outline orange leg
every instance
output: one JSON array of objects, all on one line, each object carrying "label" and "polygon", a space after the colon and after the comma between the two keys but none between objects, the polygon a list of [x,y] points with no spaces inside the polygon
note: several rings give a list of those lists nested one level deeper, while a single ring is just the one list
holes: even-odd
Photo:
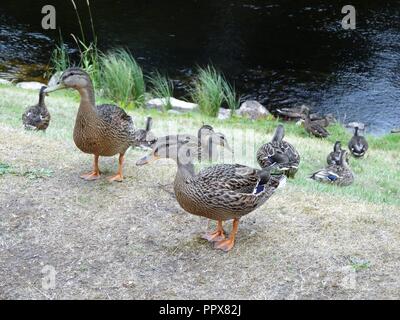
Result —
[{"label": "orange leg", "polygon": [[226,252],[230,251],[233,247],[235,242],[235,238],[238,230],[239,223],[239,219],[235,219],[234,218],[232,231],[229,238],[230,239],[219,241],[214,244],[214,248],[222,250]]},{"label": "orange leg", "polygon": [[225,239],[225,235],[222,222],[220,219],[218,222],[217,229],[215,232],[209,233],[206,234],[202,236],[202,238],[210,242],[214,242],[221,241]]},{"label": "orange leg", "polygon": [[81,178],[87,181],[91,181],[96,180],[100,178],[100,172],[98,164],[99,159],[99,155],[95,155],[94,159],[93,170],[91,173],[81,175]]},{"label": "orange leg", "polygon": [[120,154],[119,158],[119,162],[118,171],[116,175],[107,179],[111,182],[122,182],[123,180],[123,176],[122,169],[124,161],[124,154]]}]

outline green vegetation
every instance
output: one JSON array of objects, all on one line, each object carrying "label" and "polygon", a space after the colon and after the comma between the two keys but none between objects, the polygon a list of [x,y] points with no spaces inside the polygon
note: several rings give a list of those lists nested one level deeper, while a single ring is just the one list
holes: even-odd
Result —
[{"label": "green vegetation", "polygon": [[[343,188],[316,183],[308,178],[312,172],[326,165],[326,158],[336,140],[342,140],[344,148],[352,134],[339,124],[328,127],[332,135],[328,138],[323,140],[311,137],[307,134],[303,128],[293,123],[284,122],[287,140],[294,144],[301,154],[302,159],[299,172],[295,179],[290,181],[288,187],[310,194],[327,194],[331,197],[344,198],[370,203],[395,205],[400,206],[400,161],[398,155],[400,144],[400,134],[391,134],[379,137],[367,136],[371,147],[365,159],[357,160],[352,158],[350,164],[356,176],[355,182],[352,186]],[[234,158],[227,160],[254,166],[257,166],[254,155],[259,146],[270,139],[279,121],[275,120],[266,120],[252,121],[247,119],[236,117],[223,121],[196,113],[172,116],[155,110],[136,109],[130,112],[135,118],[137,127],[143,127],[146,116],[151,115],[154,120],[154,130],[157,135],[163,135],[183,132],[195,134],[196,130],[204,123],[214,126],[216,130],[225,134],[229,142],[235,151]],[[43,136],[44,139],[67,140],[72,138],[73,125],[76,114],[77,96],[66,92],[58,92],[47,98],[46,102],[52,115],[52,121],[49,128]],[[21,129],[20,116],[27,105],[35,103],[37,98],[36,93],[7,86],[0,86],[0,94],[3,98],[0,102],[0,122],[2,126]],[[4,163],[0,168],[0,174],[10,173],[10,168]],[[106,98],[100,98],[98,103],[109,102]],[[27,132],[28,135],[43,135],[36,132]],[[323,203],[317,204],[323,208]],[[20,103],[26,101],[25,105]]]},{"label": "green vegetation", "polygon": [[155,74],[149,77],[148,77],[150,84],[152,88],[150,93],[153,98],[160,98],[165,99],[165,104],[164,109],[166,109],[167,110],[171,108],[170,98],[173,97],[173,91],[174,89],[173,82],[163,75],[158,72],[155,72]]},{"label": "green vegetation", "polygon": [[141,68],[129,52],[123,49],[119,49],[102,56],[100,59],[101,68],[101,82],[104,92],[104,97],[109,98],[119,103],[123,106],[133,105],[135,107],[139,107],[144,103],[145,97],[145,83],[143,73]]},{"label": "green vegetation", "polygon": [[210,65],[204,68],[198,68],[196,79],[192,92],[192,98],[194,102],[198,104],[202,114],[213,117],[217,116],[220,108],[223,103],[226,102],[230,108],[234,110],[238,107],[239,103],[235,90],[226,80],[223,75]]}]

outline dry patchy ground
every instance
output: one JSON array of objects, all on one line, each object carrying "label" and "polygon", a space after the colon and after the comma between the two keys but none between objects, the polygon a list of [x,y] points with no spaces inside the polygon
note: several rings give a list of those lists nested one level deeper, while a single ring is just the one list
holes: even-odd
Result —
[{"label": "dry patchy ground", "polygon": [[[90,170],[91,157],[78,151],[72,141],[54,140],[45,135],[28,133],[3,125],[0,129],[0,162],[11,165],[0,177],[0,299],[201,299],[304,299],[400,298],[400,227],[400,207],[370,204],[321,193],[307,193],[298,186],[290,184],[263,207],[242,220],[235,248],[228,254],[214,250],[199,237],[207,228],[207,221],[183,212],[169,192],[170,186],[159,187],[172,181],[176,165],[137,168],[134,163],[143,152],[134,150],[129,153],[125,168],[126,180],[120,184],[110,184],[104,179],[90,183],[79,180],[79,173]],[[55,286],[47,290],[42,285],[47,276],[45,266],[50,266],[56,271]],[[100,164],[107,177],[116,170],[116,159],[103,159]]]}]

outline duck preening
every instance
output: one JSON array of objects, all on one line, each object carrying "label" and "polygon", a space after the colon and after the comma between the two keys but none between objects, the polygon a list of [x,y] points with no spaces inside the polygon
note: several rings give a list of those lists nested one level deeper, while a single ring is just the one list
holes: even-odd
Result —
[{"label": "duck preening", "polygon": [[76,145],[82,152],[94,155],[94,160],[93,171],[80,177],[86,180],[97,180],[100,176],[100,171],[98,163],[100,156],[113,156],[119,153],[119,162],[118,173],[109,179],[111,181],[123,181],[123,169],[124,155],[129,147],[144,146],[150,146],[155,143],[155,137],[150,133],[151,125],[151,118],[147,119],[146,129],[138,130],[135,127],[132,118],[122,109],[115,105],[105,104],[96,106],[95,101],[95,94],[92,82],[89,75],[80,68],[70,68],[63,73],[57,85],[45,89],[44,92],[47,93],[62,89],[71,88],[77,90],[81,97],[80,104],[75,123],[73,138]]},{"label": "duck preening", "polygon": [[40,89],[39,96],[39,100],[37,104],[28,108],[27,109],[22,116],[23,124],[26,130],[40,130],[44,131],[48,128],[51,118],[50,114],[45,104],[45,98],[46,94],[45,91],[46,87],[44,86]]},{"label": "duck preening", "polygon": [[351,185],[354,181],[354,175],[348,163],[348,151],[342,150],[340,155],[340,159],[339,164],[332,164],[325,168],[318,171],[313,174],[310,178],[316,181],[321,182],[338,185],[339,186],[347,186]]},{"label": "duck preening", "polygon": [[360,158],[364,156],[369,148],[368,143],[365,137],[360,135],[359,132],[359,127],[355,127],[353,136],[349,142],[348,147],[353,156],[357,158]]},{"label": "duck preening", "polygon": [[[169,158],[176,161],[178,168],[174,183],[174,193],[179,204],[186,212],[218,221],[218,226],[215,232],[205,235],[204,238],[213,243],[215,248],[225,251],[231,250],[234,245],[240,218],[256,209],[265,203],[286,179],[284,175],[270,175],[271,168],[260,170],[237,164],[220,164],[211,166],[196,173],[192,160],[197,156],[198,144],[190,140],[184,141],[174,138],[175,143],[167,142],[171,139],[159,139],[155,145],[151,153],[138,161],[136,165],[145,165],[161,158]],[[225,238],[225,233],[223,229],[223,221],[233,220],[233,229],[228,239]]]},{"label": "duck preening", "polygon": [[271,142],[267,143],[260,147],[257,153],[257,158],[259,165],[263,168],[267,168],[276,165],[275,168],[283,173],[290,178],[294,178],[294,177],[298,170],[300,162],[300,156],[294,146],[287,142],[283,140],[285,133],[284,126],[280,124],[277,128]]}]

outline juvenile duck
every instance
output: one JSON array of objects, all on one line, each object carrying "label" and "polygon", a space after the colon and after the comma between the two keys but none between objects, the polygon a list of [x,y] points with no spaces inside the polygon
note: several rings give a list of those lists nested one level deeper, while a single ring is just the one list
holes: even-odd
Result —
[{"label": "juvenile duck", "polygon": [[119,154],[119,162],[118,173],[109,179],[109,181],[123,181],[123,169],[124,155],[129,147],[135,147],[140,145],[149,146],[156,141],[154,137],[149,131],[151,126],[151,118],[148,119],[146,129],[140,130],[135,129],[132,118],[122,109],[115,105],[104,104],[95,106],[95,95],[92,82],[89,75],[80,68],[70,68],[63,73],[58,84],[43,91],[47,93],[62,89],[71,88],[77,90],[81,97],[80,105],[76,119],[73,137],[76,145],[82,152],[94,155],[94,160],[93,171],[87,174],[82,175],[81,178],[87,180],[94,180],[99,179],[100,173],[98,162],[100,156],[110,157]]},{"label": "juvenile duck", "polygon": [[309,110],[306,110],[305,112],[305,116],[304,125],[305,129],[308,133],[313,135],[316,137],[321,138],[325,138],[329,136],[330,135],[328,131],[322,126],[318,123],[314,121],[311,120]]},{"label": "juvenile duck", "polygon": [[335,164],[339,165],[340,163],[340,158],[342,150],[340,141],[336,141],[332,152],[328,155],[327,160],[328,165]]},{"label": "juvenile duck", "polygon": [[289,178],[294,178],[295,174],[297,173],[300,162],[300,156],[294,146],[287,142],[283,140],[285,133],[284,126],[280,124],[277,128],[271,142],[265,144],[258,150],[257,154],[257,158],[259,165],[263,168],[271,167],[272,165],[276,164],[276,168],[285,174]]},{"label": "juvenile duck", "polygon": [[313,174],[310,178],[316,181],[321,182],[333,184],[340,186],[347,186],[351,185],[354,181],[354,175],[351,170],[348,164],[348,152],[342,149],[340,156],[340,164],[332,164],[325,168],[318,171]]},{"label": "juvenile duck", "polygon": [[368,143],[364,136],[359,135],[359,127],[355,127],[354,135],[352,138],[349,142],[348,147],[350,151],[354,157],[359,158],[363,157],[369,148]]},{"label": "juvenile duck", "polygon": [[46,93],[44,92],[46,88],[44,85],[39,92],[39,100],[37,104],[28,108],[27,109],[22,116],[23,124],[26,130],[40,130],[44,131],[48,128],[51,118],[50,114],[44,102]]},{"label": "juvenile duck", "polygon": [[[282,175],[274,176],[270,175],[270,169],[259,170],[237,164],[220,164],[208,167],[196,174],[193,162],[197,149],[197,144],[189,141],[179,141],[175,144],[171,144],[162,138],[156,144],[151,154],[138,161],[136,165],[145,165],[161,158],[169,158],[176,161],[178,168],[174,183],[174,191],[178,202],[185,211],[195,215],[218,221],[218,226],[215,232],[207,234],[204,238],[213,243],[215,248],[225,251],[231,250],[234,245],[240,218],[255,210],[266,202],[286,178]],[[226,220],[233,220],[233,228],[230,237],[226,239],[222,224]],[[166,142],[160,144],[162,140]]]}]

